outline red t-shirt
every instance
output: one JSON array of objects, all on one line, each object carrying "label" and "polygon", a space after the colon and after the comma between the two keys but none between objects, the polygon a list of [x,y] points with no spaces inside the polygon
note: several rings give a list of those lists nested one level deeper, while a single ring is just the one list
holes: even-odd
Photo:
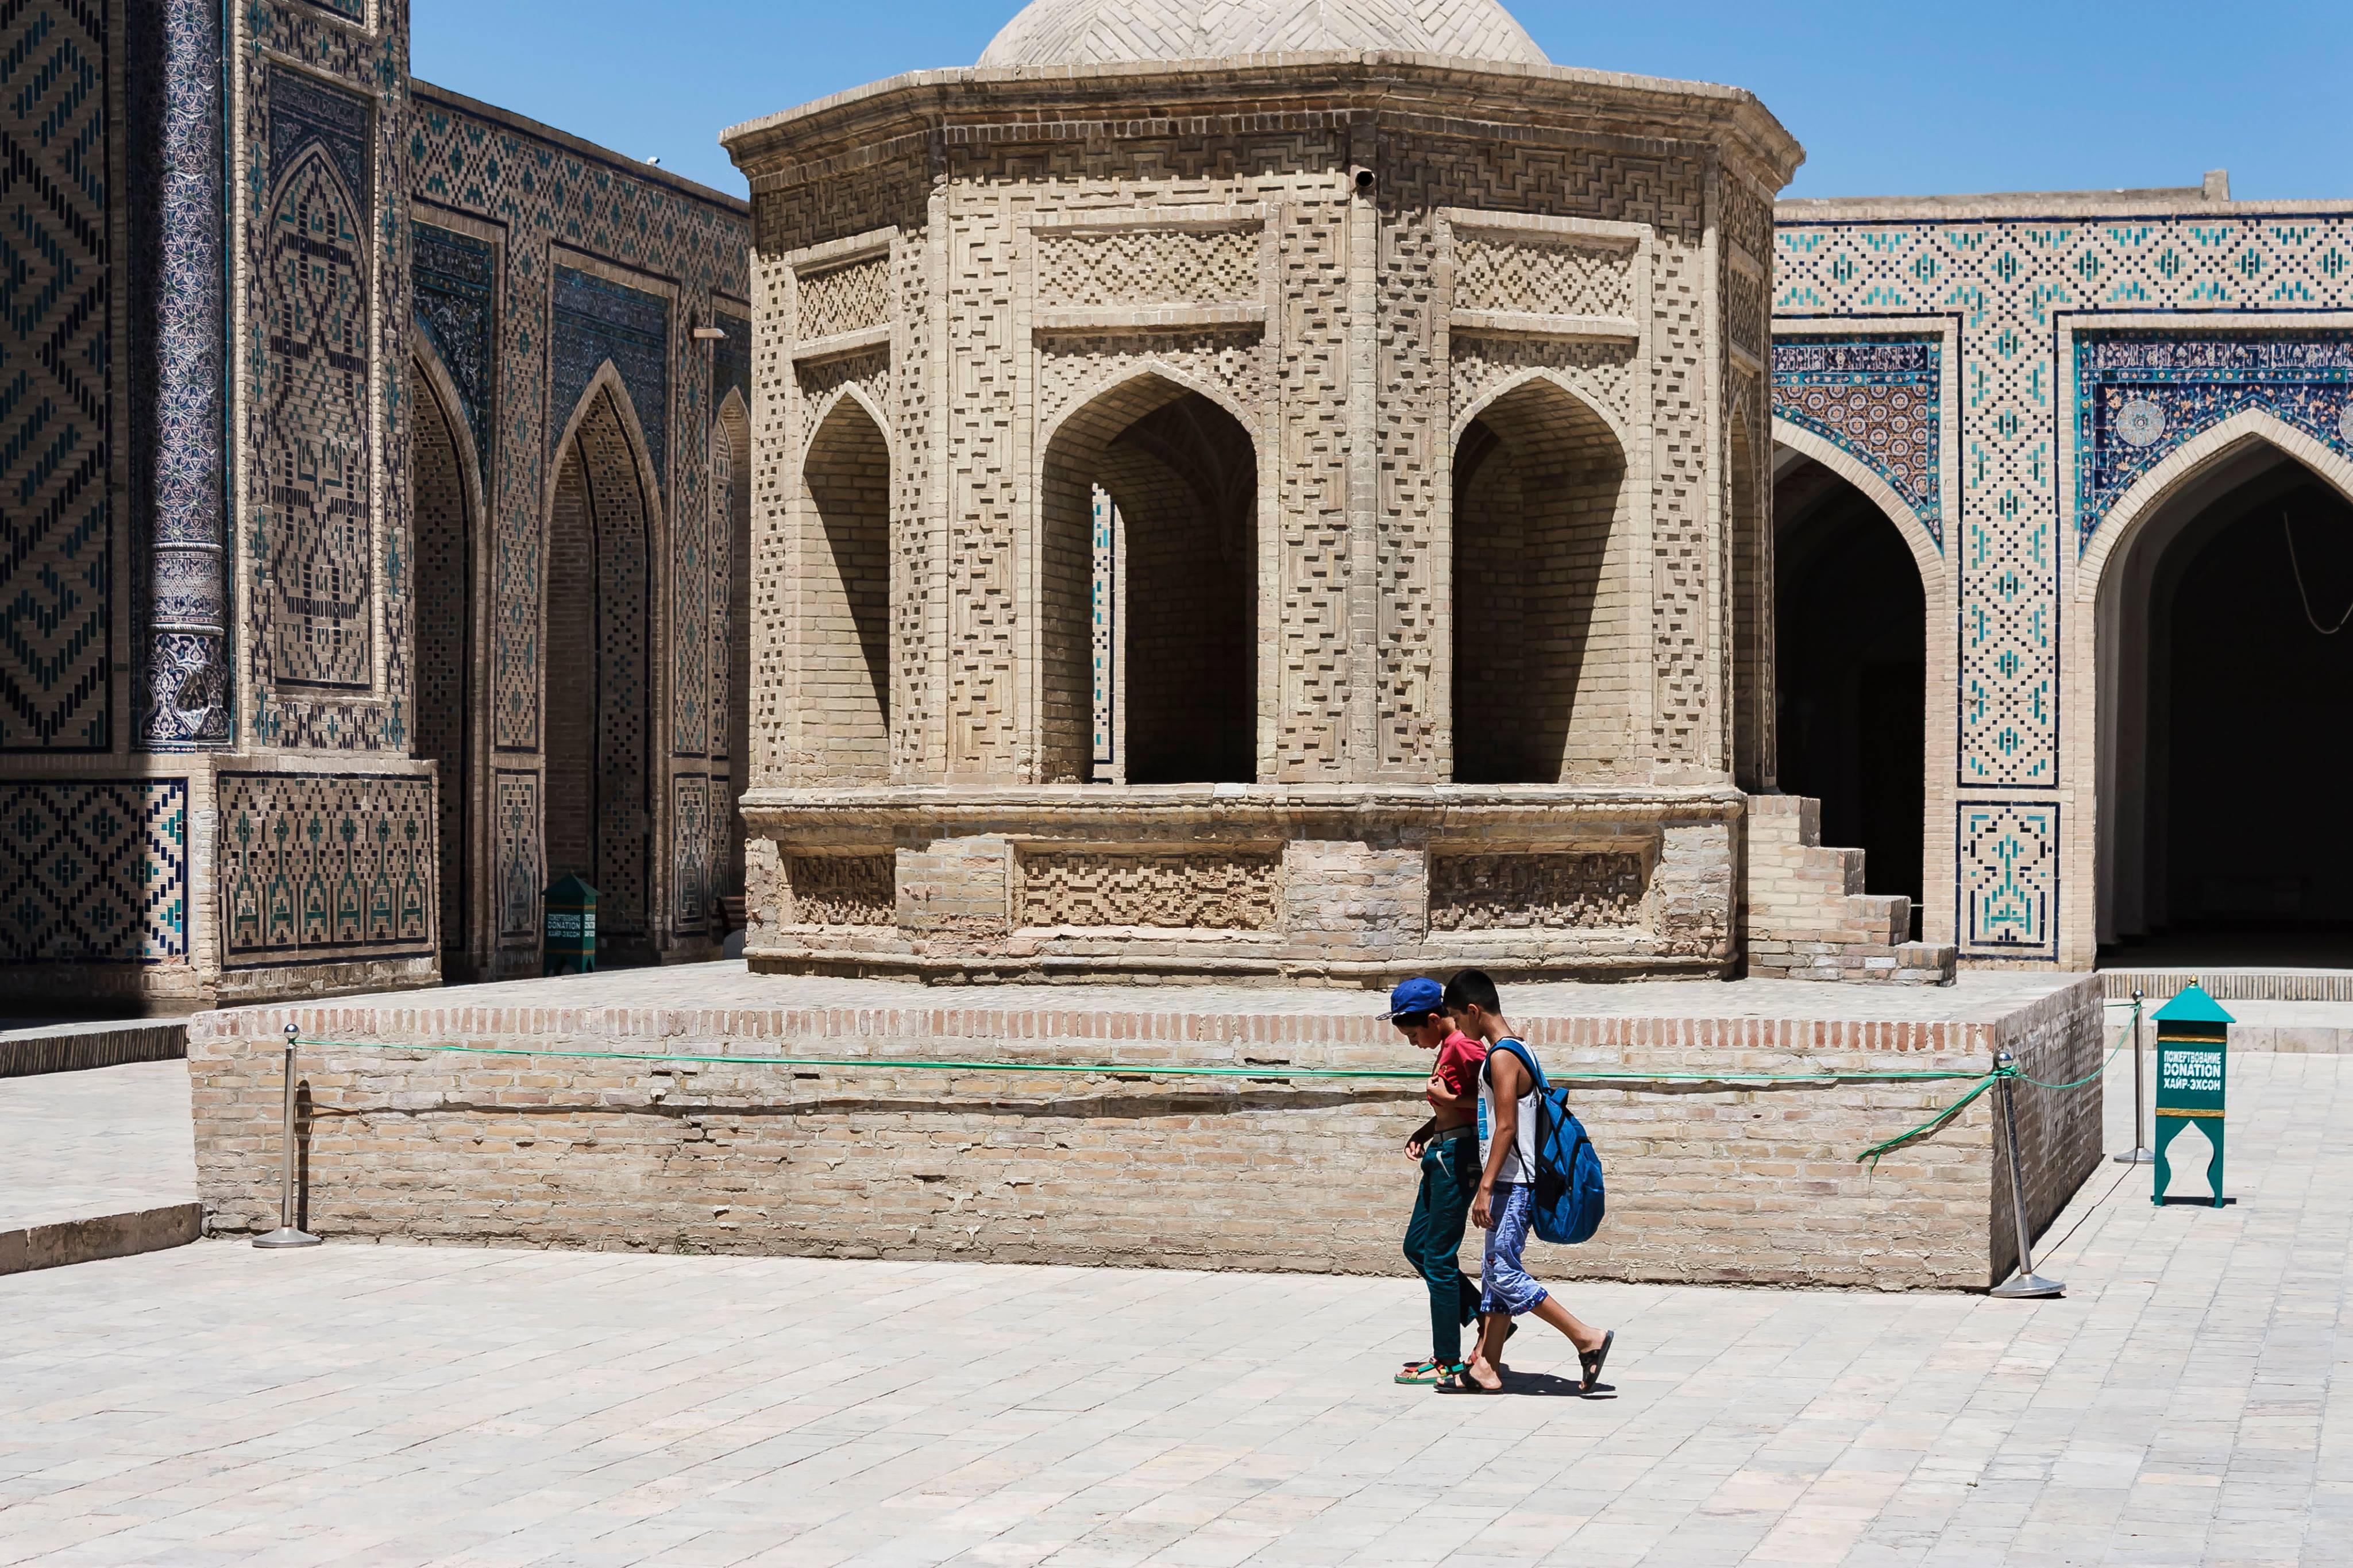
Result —
[{"label": "red t-shirt", "polygon": [[1475,1099],[1480,1072],[1489,1051],[1483,1044],[1456,1030],[1445,1042],[1439,1052],[1435,1072],[1451,1093],[1467,1100]]}]

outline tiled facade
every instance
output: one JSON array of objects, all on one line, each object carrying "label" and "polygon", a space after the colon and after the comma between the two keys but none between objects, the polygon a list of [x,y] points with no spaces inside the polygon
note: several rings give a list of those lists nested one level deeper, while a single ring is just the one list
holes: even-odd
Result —
[{"label": "tiled facade", "polygon": [[645,732],[636,755],[642,956],[669,959],[714,951],[729,777],[733,473],[714,481],[723,405],[740,421],[750,358],[742,204],[410,79],[406,0],[216,6],[190,0],[32,0],[0,21],[9,257],[19,280],[0,333],[0,479],[10,495],[0,565],[0,790],[8,822],[0,936],[14,993],[200,999],[429,983],[445,972],[537,971],[537,896],[545,876],[543,533],[577,403],[616,388],[646,552],[637,614],[608,634],[639,645]]},{"label": "tiled facade", "polygon": [[2117,723],[2116,682],[2104,673],[2097,625],[2118,592],[2124,550],[2170,499],[2247,441],[2267,442],[2344,491],[2353,476],[2353,205],[2231,202],[2221,180],[2204,189],[1780,205],[1773,293],[1776,438],[1857,481],[1914,544],[1929,605],[1926,936],[1958,944],[1964,963],[2089,967],[2101,940],[2102,879],[2103,738]]}]

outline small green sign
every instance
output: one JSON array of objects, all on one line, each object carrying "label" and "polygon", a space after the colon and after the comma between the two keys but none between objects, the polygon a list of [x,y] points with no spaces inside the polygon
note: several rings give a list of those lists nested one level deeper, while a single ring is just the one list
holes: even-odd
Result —
[{"label": "small green sign", "polygon": [[567,875],[544,890],[543,975],[596,973],[597,946],[596,919],[596,890],[576,875]]},{"label": "small green sign", "polygon": [[2228,1029],[2233,1020],[2194,982],[2153,1016],[2157,1026],[2158,1085],[2154,1202],[2162,1205],[2172,1173],[2166,1151],[2175,1136],[2193,1121],[2200,1126],[2211,1148],[2207,1174],[2214,1207],[2222,1206],[2227,1072]]}]

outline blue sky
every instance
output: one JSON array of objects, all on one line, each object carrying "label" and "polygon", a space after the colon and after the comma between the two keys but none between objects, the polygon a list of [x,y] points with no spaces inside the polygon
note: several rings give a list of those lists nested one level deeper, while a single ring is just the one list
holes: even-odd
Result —
[{"label": "blue sky", "polygon": [[[2353,4],[2346,0],[2243,0],[2232,6],[2159,0],[1833,1],[1518,0],[1513,9],[1557,63],[1734,83],[1755,90],[1810,150],[1790,195],[1841,195],[2190,184],[2208,168],[2227,167],[2242,198],[2353,198],[2353,124],[2343,83],[2353,77]],[[745,188],[713,138],[723,127],[905,69],[969,63],[1017,7],[1016,0],[413,0],[416,73],[738,195]]]}]

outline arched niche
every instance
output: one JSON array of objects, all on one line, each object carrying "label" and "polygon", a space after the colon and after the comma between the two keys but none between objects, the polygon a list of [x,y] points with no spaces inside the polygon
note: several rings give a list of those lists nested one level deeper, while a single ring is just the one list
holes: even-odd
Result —
[{"label": "arched niche", "polygon": [[891,565],[891,451],[879,414],[855,391],[845,391],[821,414],[802,461],[800,514],[805,521],[793,590],[798,605],[802,752],[816,779],[828,784],[881,784],[892,778]]},{"label": "arched niche", "polygon": [[1907,896],[1925,920],[1929,861],[1928,817],[1939,796],[1930,779],[1942,751],[1932,743],[1931,720],[1950,721],[1932,700],[1934,605],[1941,608],[1942,562],[1934,540],[1889,486],[1840,448],[1802,427],[1777,422],[1774,463],[1774,571],[1772,595],[1776,780],[1781,791],[1820,799],[1823,842],[1863,850],[1866,891]]},{"label": "arched niche", "polygon": [[469,979],[487,963],[490,902],[487,845],[478,816],[486,784],[480,760],[484,726],[483,658],[484,564],[480,521],[481,487],[475,450],[452,384],[429,347],[421,347],[410,363],[414,626],[412,752],[438,763],[438,831],[440,924],[445,979]]},{"label": "arched niche", "polygon": [[600,963],[649,961],[656,942],[654,882],[659,816],[655,750],[654,587],[656,515],[648,464],[626,393],[609,368],[592,383],[557,452],[550,508],[545,594],[546,763],[545,843],[549,880],[576,871],[599,890]]},{"label": "arched niche", "polygon": [[2353,767],[2353,630],[2326,637],[2353,598],[2353,465],[2268,415],[2250,410],[2193,437],[2123,496],[2103,519],[2077,570],[2078,595],[2092,599],[2095,667],[2097,937],[2102,945],[2159,962],[2353,962],[2353,837],[2336,830],[2341,781]]},{"label": "arched niche", "polygon": [[[1257,778],[1258,470],[1256,447],[1238,413],[1227,401],[1169,373],[1149,369],[1102,390],[1060,422],[1049,437],[1042,467],[1042,523],[1038,569],[1041,626],[1041,773],[1048,782],[1250,783]],[[1098,759],[1093,720],[1100,704],[1110,715],[1108,759]],[[1109,548],[1097,550],[1098,493],[1109,503]]]},{"label": "arched niche", "polygon": [[748,416],[741,395],[732,388],[723,400],[713,430],[712,468],[712,514],[722,544],[713,554],[727,574],[717,596],[725,609],[715,636],[714,662],[720,691],[714,772],[725,780],[714,816],[719,843],[713,860],[718,892],[722,897],[742,896],[745,887],[745,831],[739,799],[751,784],[750,711],[752,692],[751,580],[752,574],[750,437]]},{"label": "arched niche", "polygon": [[1646,669],[1634,616],[1626,454],[1618,436],[1601,414],[1562,384],[1540,374],[1507,387],[1474,410],[1457,433],[1452,469],[1453,777],[1465,784],[1609,783],[1636,764],[1631,704],[1638,668]]}]

